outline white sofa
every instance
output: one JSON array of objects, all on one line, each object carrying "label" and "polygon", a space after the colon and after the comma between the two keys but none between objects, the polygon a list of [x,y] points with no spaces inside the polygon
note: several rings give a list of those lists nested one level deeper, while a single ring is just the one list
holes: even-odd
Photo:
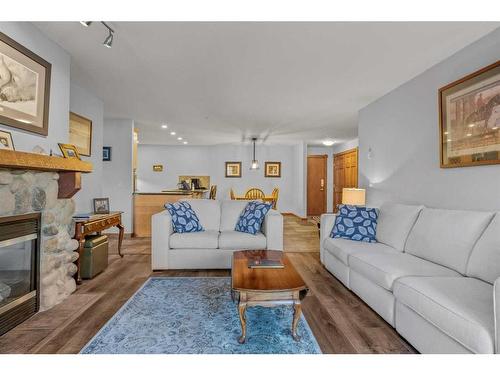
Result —
[{"label": "white sofa", "polygon": [[205,230],[201,232],[189,233],[173,233],[171,217],[167,209],[152,216],[152,270],[179,269],[226,269],[231,268],[232,253],[236,250],[271,249],[276,250],[283,250],[283,217],[277,210],[271,210],[267,213],[262,226],[262,233],[255,235],[238,232],[234,230],[240,215],[248,202],[232,200],[223,201],[202,199],[187,200],[196,213]]},{"label": "white sofa", "polygon": [[321,216],[321,236],[320,253],[321,261],[327,269],[390,324],[421,353],[500,353],[500,213],[436,209],[390,203],[381,206],[377,229],[377,243],[367,243],[329,238],[336,216],[328,213]]}]

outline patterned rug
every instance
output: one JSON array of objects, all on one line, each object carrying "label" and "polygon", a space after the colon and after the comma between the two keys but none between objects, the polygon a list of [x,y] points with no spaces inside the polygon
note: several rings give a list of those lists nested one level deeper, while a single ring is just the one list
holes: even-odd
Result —
[{"label": "patterned rug", "polygon": [[237,341],[240,334],[240,325],[236,303],[231,301],[230,292],[231,279],[226,277],[202,277],[198,278],[186,277],[155,277],[148,280],[106,324],[80,352],[86,354],[144,354],[155,353],[178,354],[250,354],[314,354],[322,352],[304,317],[299,321],[298,332],[301,337],[300,342],[294,342],[290,332],[293,310],[289,305],[272,308],[252,307],[247,308],[247,341],[241,345]]}]

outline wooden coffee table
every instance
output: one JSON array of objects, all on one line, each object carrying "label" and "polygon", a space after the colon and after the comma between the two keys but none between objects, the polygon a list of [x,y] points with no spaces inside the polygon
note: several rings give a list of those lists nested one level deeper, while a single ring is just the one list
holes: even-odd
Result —
[{"label": "wooden coffee table", "polygon": [[[249,250],[245,251],[237,251],[233,253],[232,274],[232,298],[238,298],[238,308],[241,325],[241,336],[238,341],[244,344],[246,337],[246,308],[249,306],[257,306],[272,307],[285,304],[293,305],[294,311],[293,319],[291,327],[292,336],[297,342],[300,338],[297,334],[297,327],[299,319],[301,315],[301,301],[307,293],[308,289],[306,285],[285,254],[281,251],[267,250]],[[248,267],[248,259],[256,257],[275,259],[281,259],[285,267],[280,269],[267,268],[265,269],[252,269]]]}]

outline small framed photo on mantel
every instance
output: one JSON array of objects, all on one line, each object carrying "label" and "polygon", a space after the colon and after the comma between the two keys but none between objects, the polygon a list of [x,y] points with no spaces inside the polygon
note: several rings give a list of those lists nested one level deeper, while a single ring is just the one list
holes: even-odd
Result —
[{"label": "small framed photo on mantel", "polygon": [[0,150],[10,150],[14,151],[15,150],[13,142],[11,133],[6,131],[0,130]]},{"label": "small framed photo on mantel", "polygon": [[80,157],[77,149],[76,146],[75,146],[71,144],[66,144],[58,143],[59,147],[62,153],[64,158],[75,158],[80,160]]}]

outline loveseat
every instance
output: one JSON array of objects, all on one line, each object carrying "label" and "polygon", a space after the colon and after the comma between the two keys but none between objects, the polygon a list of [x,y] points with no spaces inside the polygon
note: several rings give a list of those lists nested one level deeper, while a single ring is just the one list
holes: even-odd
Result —
[{"label": "loveseat", "polygon": [[240,215],[246,206],[247,201],[227,200],[223,201],[202,199],[185,200],[189,202],[199,219],[205,231],[190,233],[173,233],[171,217],[167,209],[152,216],[152,270],[179,269],[231,269],[232,252],[236,250],[245,250],[264,249],[283,250],[283,217],[277,210],[270,210],[266,215],[261,228],[262,233],[255,235],[235,231],[235,227]]},{"label": "loveseat", "polygon": [[323,264],[338,280],[355,293],[392,326],[421,353],[499,353],[500,347],[500,213],[436,209],[419,206],[385,203],[380,209],[376,234],[377,243],[369,243],[329,237],[335,222],[335,214],[321,215],[321,228],[320,257]]}]

